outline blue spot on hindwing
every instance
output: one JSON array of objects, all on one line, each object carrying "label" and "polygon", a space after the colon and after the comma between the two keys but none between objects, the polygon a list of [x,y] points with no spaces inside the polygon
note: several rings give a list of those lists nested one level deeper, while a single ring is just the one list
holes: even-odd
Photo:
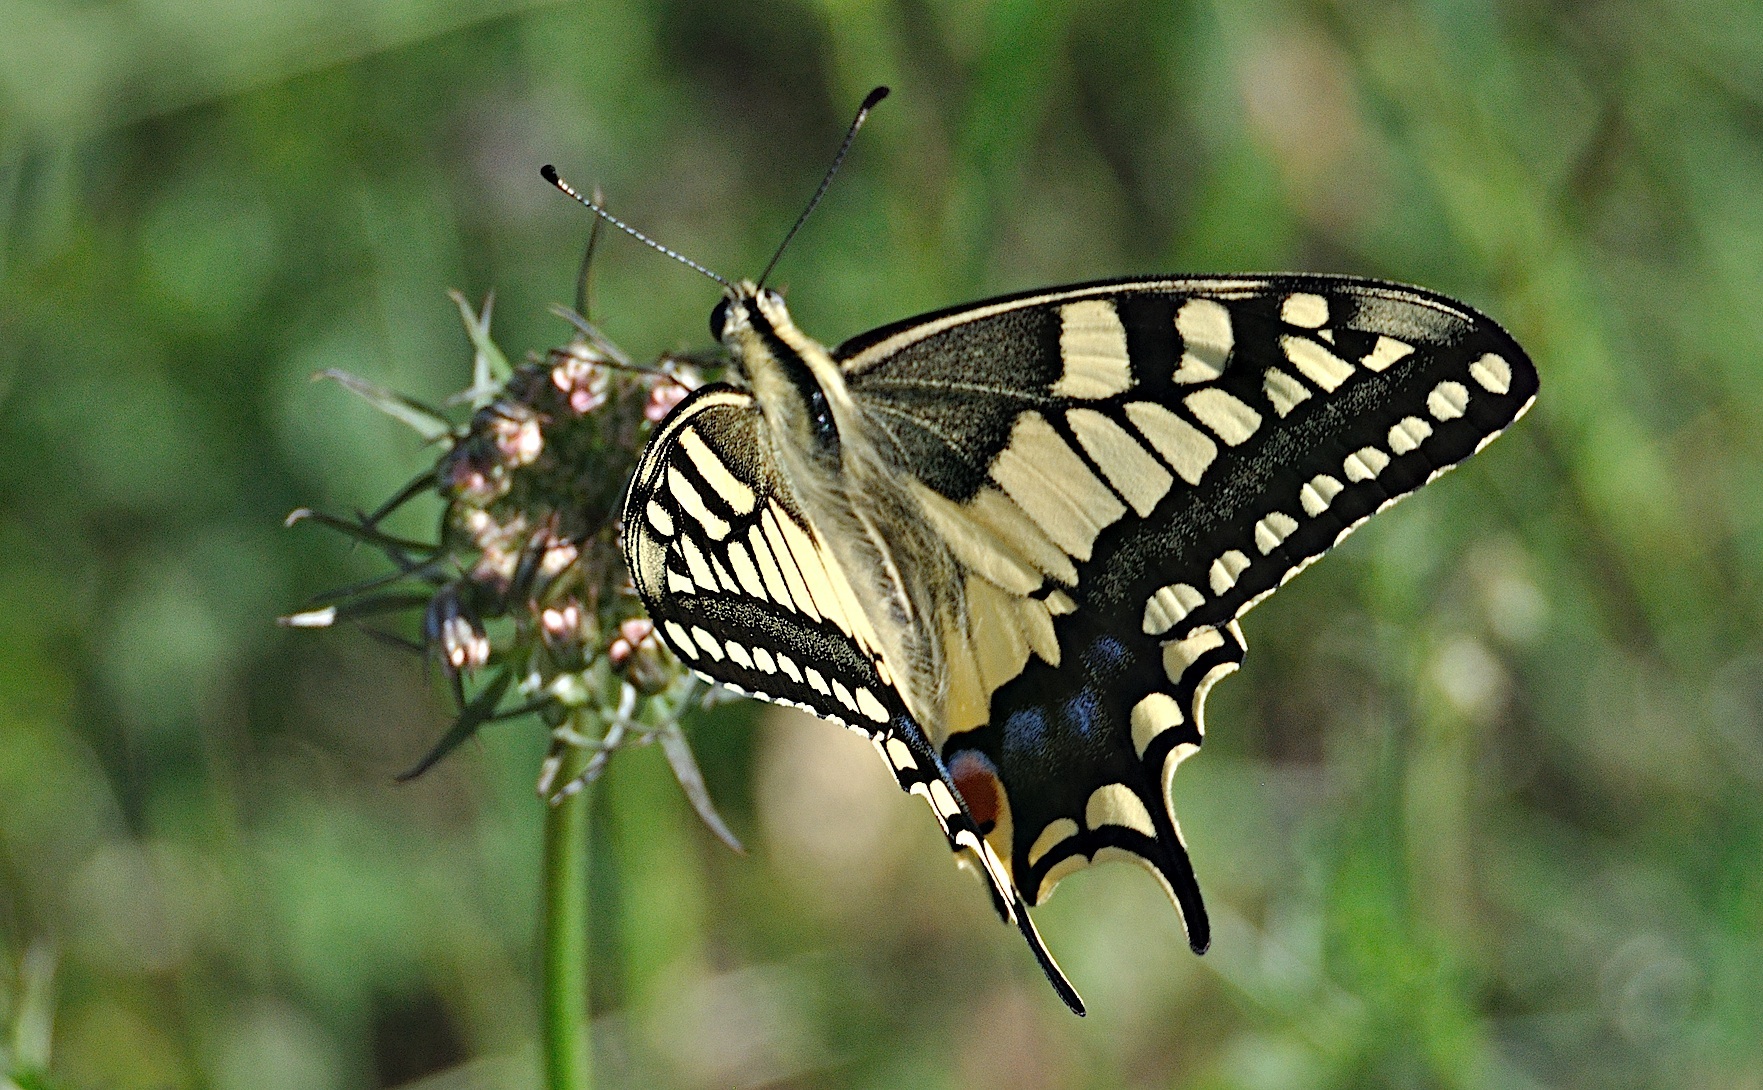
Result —
[{"label": "blue spot on hindwing", "polygon": [[1094,684],[1105,684],[1117,681],[1126,671],[1130,664],[1130,653],[1125,644],[1112,635],[1102,634],[1094,638],[1082,657],[1082,666],[1087,682]]},{"label": "blue spot on hindwing", "polygon": [[1007,749],[1016,752],[1033,752],[1041,750],[1045,743],[1048,726],[1046,710],[1038,706],[1029,706],[1010,712],[1003,725],[1004,744]]},{"label": "blue spot on hindwing", "polygon": [[1012,815],[1019,829],[1038,829],[1057,817],[1082,817],[1092,792],[1103,783],[1133,782],[1144,773],[1130,733],[1130,709],[1147,693],[1167,685],[1158,644],[1134,631],[1113,627],[1108,618],[1066,616],[1060,634],[1067,657],[1060,667],[1033,658],[1020,675],[999,689],[994,698],[995,719],[971,738],[946,744],[977,749],[993,756],[1009,795]]},{"label": "blue spot on hindwing", "polygon": [[1059,707],[1059,720],[1062,728],[1079,737],[1088,737],[1099,724],[1103,712],[1102,703],[1096,690],[1086,686],[1071,696]]}]

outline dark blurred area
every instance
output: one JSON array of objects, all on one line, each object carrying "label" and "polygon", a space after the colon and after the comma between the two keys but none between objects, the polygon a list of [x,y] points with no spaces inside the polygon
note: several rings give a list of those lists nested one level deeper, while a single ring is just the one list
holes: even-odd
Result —
[{"label": "dark blurred area", "polygon": [[[371,509],[434,458],[411,434],[313,373],[333,366],[434,402],[468,383],[471,353],[446,289],[495,298],[495,336],[512,357],[560,343],[589,217],[538,179],[546,161],[657,238],[730,277],[755,275],[815,185],[856,102],[876,83],[894,88],[777,274],[804,329],[828,343],[909,314],[1006,290],[1149,271],[1331,270],[1426,284],[1496,315],[1529,348],[1544,378],[1536,410],[1480,458],[1378,520],[1248,618],[1249,662],[1212,697],[1210,743],[1176,780],[1177,807],[1215,919],[1212,952],[1193,958],[1162,892],[1134,868],[1102,867],[1071,880],[1037,919],[1092,1011],[1075,1020],[861,739],[794,715],[733,704],[690,726],[712,794],[751,853],[736,857],[699,825],[657,751],[619,753],[595,799],[593,994],[601,1085],[639,1087],[1763,1087],[1763,230],[1763,6],[1738,0],[1574,3],[779,3],[469,0],[0,4],[0,1054],[59,1088],[511,1088],[535,1085],[535,931],[543,728],[500,723],[414,784],[392,782],[448,724],[445,686],[423,663],[350,632],[290,633],[272,622],[323,589],[377,573],[376,556],[312,526],[281,528],[290,508]],[[595,318],[635,357],[704,346],[714,285],[624,239],[607,239],[596,267]],[[416,505],[391,529],[428,536],[439,510]]]}]

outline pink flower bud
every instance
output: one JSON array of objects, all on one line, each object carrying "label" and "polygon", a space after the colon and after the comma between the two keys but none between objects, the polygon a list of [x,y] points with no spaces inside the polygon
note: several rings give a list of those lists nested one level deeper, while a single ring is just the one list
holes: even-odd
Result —
[{"label": "pink flower bud", "polygon": [[645,419],[652,423],[658,423],[666,417],[678,403],[684,399],[697,384],[694,378],[686,376],[668,377],[664,378],[651,388],[644,410]]},{"label": "pink flower bud", "polygon": [[441,630],[441,640],[444,654],[449,665],[456,671],[462,671],[481,666],[488,662],[490,651],[490,644],[486,634],[469,619],[461,615],[453,615],[444,621]]},{"label": "pink flower bud", "polygon": [[546,578],[556,578],[579,558],[579,549],[573,543],[553,539],[547,548],[540,562],[539,573]]},{"label": "pink flower bud", "polygon": [[543,435],[538,421],[530,417],[519,419],[498,416],[490,426],[497,450],[510,465],[516,467],[527,465],[536,460],[542,451],[544,443]]},{"label": "pink flower bud", "polygon": [[572,352],[562,356],[551,372],[551,379],[574,412],[584,415],[601,407],[607,401],[608,379],[606,368],[592,360]]},{"label": "pink flower bud", "polygon": [[638,618],[624,621],[619,627],[619,634],[608,648],[608,658],[615,667],[622,667],[634,652],[653,642],[654,628],[652,622],[645,618]]},{"label": "pink flower bud", "polygon": [[581,609],[579,604],[572,599],[558,606],[553,606],[542,611],[540,618],[541,626],[547,639],[554,643],[561,643],[574,638],[581,628]]},{"label": "pink flower bud", "polygon": [[466,500],[483,503],[493,500],[500,494],[501,487],[488,468],[470,457],[463,455],[452,460],[446,467],[445,483],[448,490]]}]

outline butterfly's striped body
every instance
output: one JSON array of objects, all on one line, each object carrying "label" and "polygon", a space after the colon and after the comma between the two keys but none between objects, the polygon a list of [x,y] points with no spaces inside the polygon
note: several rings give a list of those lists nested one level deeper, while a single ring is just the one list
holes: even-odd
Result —
[{"label": "butterfly's striped body", "polygon": [[1201,743],[1205,692],[1244,657],[1237,617],[1376,511],[1472,454],[1522,413],[1536,393],[1536,374],[1519,346],[1487,318],[1430,293],[1360,279],[1296,277],[1135,280],[1079,286],[979,303],[885,327],[829,352],[796,329],[777,296],[744,284],[733,290],[717,321],[743,386],[708,386],[680,405],[645,452],[626,507],[625,548],[637,586],[671,648],[708,677],[836,719],[871,736],[903,787],[927,798],[955,849],[979,864],[1004,915],[1018,924],[1068,1003],[1077,999],[1041,947],[1025,912],[1074,869],[1113,856],[1141,863],[1170,891],[1196,950],[1207,946],[1209,925],[1167,794],[1175,766]]}]

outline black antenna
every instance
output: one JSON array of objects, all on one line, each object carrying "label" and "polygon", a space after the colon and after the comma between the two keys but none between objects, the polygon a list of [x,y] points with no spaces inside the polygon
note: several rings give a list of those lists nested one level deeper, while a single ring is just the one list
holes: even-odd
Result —
[{"label": "black antenna", "polygon": [[731,282],[700,264],[657,242],[606,211],[595,202],[585,197],[560,177],[554,166],[547,164],[540,169],[541,176],[548,182],[576,201],[589,209],[598,216],[646,245],[712,279],[728,289],[734,289]]},{"label": "black antenna", "polygon": [[[578,272],[576,288],[576,312],[585,320],[591,319],[590,309],[591,301],[591,270],[593,258],[599,242],[604,221],[597,216],[592,225]],[[604,199],[602,191],[596,186],[593,193],[593,205],[603,207]]]},{"label": "black antenna", "polygon": [[851,146],[857,133],[871,110],[890,93],[887,86],[878,86],[869,93],[863,101],[832,163],[815,193],[782,242],[756,283],[762,287],[790,242],[825,194]]}]

